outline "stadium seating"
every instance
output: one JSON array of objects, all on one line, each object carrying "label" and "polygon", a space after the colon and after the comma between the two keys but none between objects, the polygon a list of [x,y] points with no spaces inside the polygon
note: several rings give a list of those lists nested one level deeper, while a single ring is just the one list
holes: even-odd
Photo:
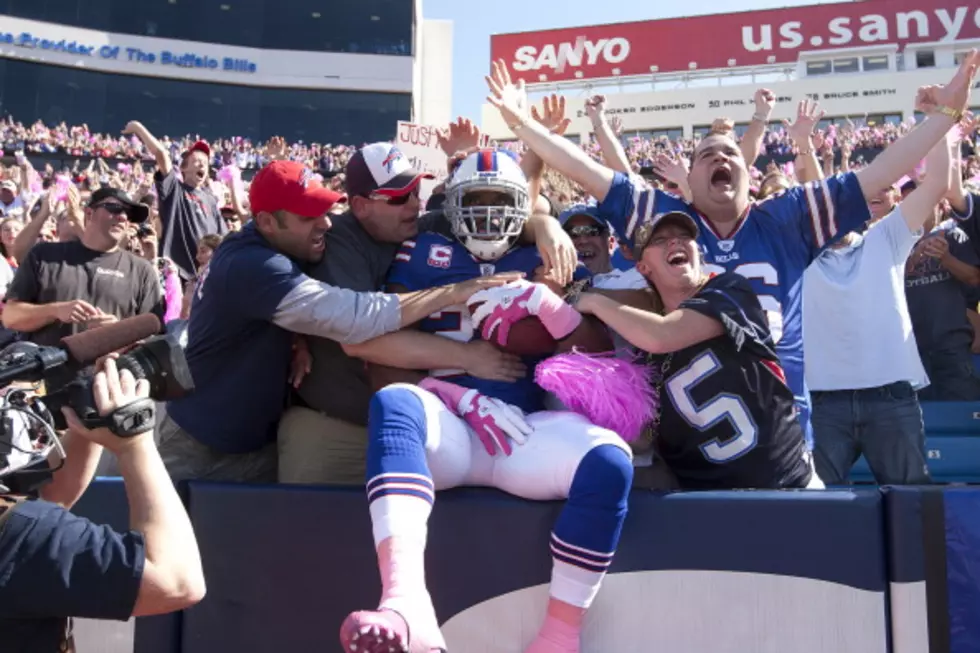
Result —
[{"label": "stadium seating", "polygon": [[[925,429],[927,462],[934,481],[945,483],[980,483],[980,402],[923,402],[922,406]],[[855,483],[874,483],[874,479],[863,455],[852,469],[851,478]]]}]

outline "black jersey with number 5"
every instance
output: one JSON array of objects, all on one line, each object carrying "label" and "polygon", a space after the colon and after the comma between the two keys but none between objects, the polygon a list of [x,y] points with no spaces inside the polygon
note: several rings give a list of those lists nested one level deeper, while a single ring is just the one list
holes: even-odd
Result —
[{"label": "black jersey with number 5", "polygon": [[806,487],[812,473],[805,456],[804,437],[791,393],[774,351],[766,315],[748,281],[736,273],[724,273],[708,281],[695,296],[683,302],[679,308],[695,311],[722,322],[724,334],[665,356],[653,357],[654,370],[663,369],[665,378],[660,391],[662,411],[657,436],[657,450],[686,489],[759,488],[783,488]]}]

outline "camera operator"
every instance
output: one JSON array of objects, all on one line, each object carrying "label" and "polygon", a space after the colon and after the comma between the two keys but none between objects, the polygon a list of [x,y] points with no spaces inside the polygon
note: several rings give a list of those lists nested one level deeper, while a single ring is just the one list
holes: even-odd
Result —
[{"label": "camera operator", "polygon": [[[59,467],[56,455],[48,458],[53,469],[43,475],[53,477],[39,489],[39,497],[0,493],[0,651],[7,653],[52,653],[72,650],[71,617],[120,620],[181,610],[198,602],[204,597],[205,587],[200,555],[190,521],[154,445],[152,419],[145,431],[124,439],[104,427],[87,429],[69,407],[64,410],[69,430],[63,441],[65,459]],[[68,512],[90,484],[103,447],[113,452],[118,459],[130,506],[130,531],[122,534]],[[144,379],[137,381],[128,370],[118,371],[114,356],[107,359],[93,381],[93,396],[100,416],[110,416],[149,398],[150,384]],[[14,492],[30,492],[29,485],[38,475],[33,467],[0,479]]]}]

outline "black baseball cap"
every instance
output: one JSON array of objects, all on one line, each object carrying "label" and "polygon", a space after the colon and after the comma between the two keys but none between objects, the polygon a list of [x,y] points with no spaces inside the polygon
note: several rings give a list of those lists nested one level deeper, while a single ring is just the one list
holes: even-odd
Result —
[{"label": "black baseball cap", "polygon": [[121,189],[110,187],[103,187],[92,193],[88,206],[93,207],[108,199],[114,199],[127,208],[126,213],[129,221],[138,224],[146,221],[149,216],[149,207],[135,201],[126,193]]},{"label": "black baseball cap", "polygon": [[674,223],[688,230],[694,238],[697,238],[699,231],[697,223],[689,214],[677,210],[655,215],[651,218],[644,221],[636,230],[635,237],[634,257],[638,260],[642,255],[644,249],[649,245],[656,230],[665,223]]}]

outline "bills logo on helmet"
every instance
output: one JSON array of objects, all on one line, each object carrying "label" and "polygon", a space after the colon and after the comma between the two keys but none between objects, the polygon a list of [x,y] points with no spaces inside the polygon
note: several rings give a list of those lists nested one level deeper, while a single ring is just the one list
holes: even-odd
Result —
[{"label": "bills logo on helmet", "polygon": [[433,267],[445,269],[450,267],[453,252],[451,246],[437,245],[431,246],[428,258],[428,265]]}]

